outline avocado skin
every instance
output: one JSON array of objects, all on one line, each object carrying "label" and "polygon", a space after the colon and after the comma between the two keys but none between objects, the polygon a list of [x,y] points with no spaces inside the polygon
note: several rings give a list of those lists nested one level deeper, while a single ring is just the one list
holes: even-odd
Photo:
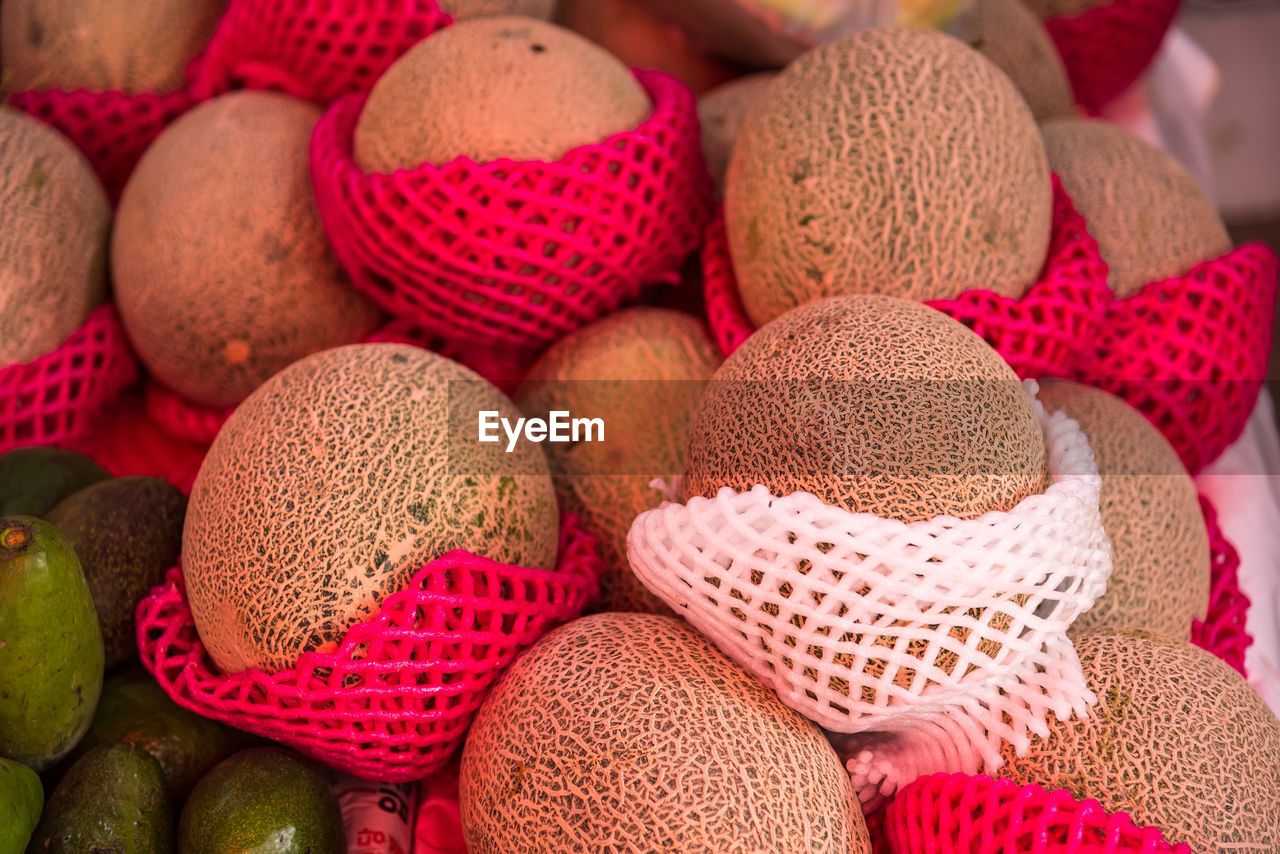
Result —
[{"label": "avocado skin", "polygon": [[0,639],[5,640],[0,646],[0,754],[42,773],[72,750],[90,726],[102,686],[104,666],[103,644],[92,597],[72,546],[52,524],[29,516],[0,517]]},{"label": "avocado skin", "polygon": [[72,543],[94,599],[104,640],[105,666],[110,669],[137,658],[135,613],[139,602],[156,586],[163,583],[167,571],[178,563],[187,501],[181,491],[159,477],[131,476],[98,482],[76,492],[48,511],[45,517]]},{"label": "avocado skin", "polygon": [[346,841],[339,803],[320,774],[283,749],[268,747],[242,751],[223,761],[196,784],[182,811],[178,832],[178,854],[234,854],[251,851],[255,854],[346,854]]},{"label": "avocado skin", "polygon": [[66,497],[83,488],[111,477],[110,473],[88,457],[72,451],[46,447],[21,447],[0,454],[0,516],[25,515],[40,517]]},{"label": "avocado skin", "polygon": [[0,758],[0,854],[22,854],[38,822],[44,803],[44,792],[39,778],[35,772],[18,762]]},{"label": "avocado skin", "polygon": [[117,743],[93,748],[73,764],[51,795],[40,821],[26,849],[27,854],[171,854],[174,848],[173,808],[159,761],[143,750],[130,744]]}]

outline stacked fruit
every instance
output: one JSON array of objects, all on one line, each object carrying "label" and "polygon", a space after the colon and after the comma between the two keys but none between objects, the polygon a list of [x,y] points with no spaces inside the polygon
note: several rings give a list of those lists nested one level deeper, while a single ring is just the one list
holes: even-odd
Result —
[{"label": "stacked fruit", "polygon": [[[0,116],[11,273],[0,282],[0,362],[25,383],[1,446],[52,444],[89,450],[119,476],[66,449],[16,448],[0,460],[0,795],[8,850],[339,851],[375,840],[348,802],[353,776],[386,784],[422,781],[437,801],[456,779],[457,824],[472,854],[590,851],[1090,851],[1280,850],[1280,724],[1238,673],[1246,639],[1231,554],[1190,476],[1236,437],[1259,392],[1276,289],[1275,257],[1259,247],[1233,248],[1213,207],[1178,164],[1113,127],[1076,116],[1069,79],[1033,11],[1011,0],[934,9],[964,40],[919,26],[866,28],[771,58],[751,77],[699,51],[699,35],[741,61],[771,42],[759,21],[796,23],[797,4],[642,3],[658,59],[703,81],[733,79],[698,102],[677,76],[628,68],[600,7],[564,2],[553,25],[547,0],[162,2],[136,6],[7,0],[0,15],[6,79],[27,88],[13,100],[71,134],[85,153],[18,111]],[[701,247],[709,320],[658,303],[696,302]],[[109,113],[127,133],[95,135]]]}]

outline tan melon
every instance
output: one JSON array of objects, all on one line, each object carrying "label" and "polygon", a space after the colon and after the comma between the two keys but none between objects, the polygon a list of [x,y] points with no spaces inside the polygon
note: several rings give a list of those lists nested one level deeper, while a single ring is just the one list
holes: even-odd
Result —
[{"label": "tan melon", "polygon": [[333,349],[307,357],[274,376],[238,407],[216,438],[194,484],[185,525],[182,556],[188,596],[197,629],[215,664],[228,673],[258,666],[269,670],[290,666],[301,652],[338,642],[349,625],[374,612],[388,594],[402,588],[421,566],[457,547],[499,561],[546,569],[555,566],[559,516],[542,446],[521,442],[513,453],[475,442],[477,412],[494,409],[515,418],[515,406],[486,380],[446,358],[415,347],[388,344],[363,344]]},{"label": "tan melon", "polygon": [[517,15],[546,20],[551,18],[556,6],[556,0],[437,0],[440,8],[457,20],[484,16]]},{"label": "tan melon", "polygon": [[629,67],[660,70],[680,78],[696,94],[701,94],[733,77],[737,69],[709,55],[694,44],[683,29],[657,16],[644,0],[560,0],[556,7],[555,21],[602,46]]},{"label": "tan melon", "polygon": [[724,181],[732,149],[750,107],[760,98],[777,75],[771,72],[762,72],[733,80],[718,87],[702,96],[697,105],[702,128],[702,148],[709,170],[716,181],[718,192],[723,195]]},{"label": "tan melon", "polygon": [[1052,204],[1047,158],[1031,111],[1007,77],[994,64],[958,40],[938,32],[914,29],[874,29],[853,33],[811,51],[787,67],[748,113],[731,157],[725,188],[726,226],[744,308],[757,327],[812,298],[876,292],[919,300],[949,297],[976,286],[1017,298],[1036,280],[1047,254]]},{"label": "tan melon", "polygon": [[354,131],[353,152],[356,161],[366,172],[387,172],[466,157],[483,162],[507,157],[519,160],[555,160],[574,147],[603,141],[611,135],[634,128],[652,113],[650,98],[630,71],[604,49],[564,28],[538,20],[515,17],[491,17],[460,22],[421,42],[392,65],[373,87]]},{"label": "tan melon", "polygon": [[1184,274],[1197,263],[1224,255],[1233,245],[1216,207],[1189,172],[1174,158],[1114,124],[1099,120],[1063,119],[1043,124],[1042,130],[1051,166],[1087,223],[1110,270],[1108,282],[1118,297],[1130,296],[1150,282]]},{"label": "tan melon", "polygon": [[182,87],[186,65],[204,49],[226,4],[226,0],[6,0],[0,8],[0,50],[3,56],[4,81],[10,91],[53,88],[63,89],[120,90],[127,92],[168,92]]},{"label": "tan melon", "polygon": [[1170,444],[1144,416],[1121,399],[1098,389],[1066,381],[1043,381],[1039,396],[1048,411],[1061,410],[1079,423],[1089,439],[1103,479],[1100,506],[1103,524],[1111,542],[1114,568],[1104,595],[1071,625],[1073,636],[1092,630],[1142,629],[1180,640],[1189,640],[1193,620],[1205,618],[1210,592],[1210,555],[1206,525],[1199,506],[1197,488]]},{"label": "tan melon", "polygon": [[944,314],[915,301],[867,295],[826,299],[794,310],[759,330],[725,361],[701,398],[692,424],[683,487],[685,496],[713,496],[725,485],[741,492],[761,483],[777,496],[804,490],[847,510],[910,521],[947,514],[970,519],[992,510],[1007,510],[1045,486],[1046,468],[1044,437],[1029,396],[1008,364],[976,334]]},{"label": "tan melon", "polygon": [[238,92],[209,101],[179,119],[148,148],[126,186],[118,208],[111,257],[117,301],[127,331],[142,361],[164,383],[195,402],[216,406],[235,404],[277,371],[309,353],[359,340],[376,326],[379,316],[352,288],[328,246],[311,187],[308,148],[310,133],[321,112],[311,104],[278,93]]},{"label": "tan melon", "polygon": [[1193,851],[1268,854],[1280,850],[1280,721],[1244,679],[1220,659],[1192,645],[1147,634],[1095,633],[1076,639],[1075,644],[1088,684],[1099,700],[1087,720],[1060,721],[1050,714],[1048,738],[1033,737],[1028,755],[1018,758],[1008,744],[1002,751],[1005,763],[997,775],[1048,789],[1065,788],[1078,798],[1096,798],[1106,810],[1128,812],[1136,824],[1157,826],[1170,842],[1188,844]]},{"label": "tan melon", "polygon": [[503,675],[477,714],[463,749],[459,792],[464,833],[469,851],[514,854],[668,852],[861,854],[870,850],[866,827],[844,768],[819,729],[787,706],[686,624],[670,617],[613,613],[581,618],[546,635]]},{"label": "tan melon", "polygon": [[570,445],[547,444],[546,448],[564,508],[579,515],[585,527],[599,538],[608,569],[601,581],[600,610],[668,611],[667,607],[641,584],[630,569],[626,554],[626,536],[635,517],[669,498],[662,490],[649,484],[657,477],[673,483],[681,471],[691,415],[706,384],[721,361],[701,321],[679,311],[653,308],[628,309],[574,333],[552,346],[534,365],[515,399],[524,413],[541,417],[554,409],[604,420],[604,442],[584,441]]},{"label": "tan melon", "polygon": [[1007,74],[1029,106],[1037,121],[1077,115],[1070,83],[1062,59],[1041,20],[1020,0],[978,0],[971,9],[965,25],[969,43]]},{"label": "tan melon", "polygon": [[107,199],[88,161],[69,141],[45,125],[9,107],[0,107],[0,366],[30,361],[57,348],[105,297],[107,240],[112,218]]}]

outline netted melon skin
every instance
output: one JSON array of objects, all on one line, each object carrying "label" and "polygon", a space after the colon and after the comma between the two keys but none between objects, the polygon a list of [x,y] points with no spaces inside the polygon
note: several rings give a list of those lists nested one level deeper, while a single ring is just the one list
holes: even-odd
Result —
[{"label": "netted melon skin", "polygon": [[750,108],[764,93],[777,75],[773,72],[761,72],[732,80],[711,90],[698,99],[698,112],[702,127],[702,147],[709,171],[716,182],[718,194],[723,196],[725,178],[732,149]]},{"label": "netted melon skin", "polygon": [[1007,510],[1045,486],[1046,466],[1044,438],[1030,399],[1010,367],[979,336],[945,315],[921,303],[884,296],[852,296],[823,300],[800,307],[757,331],[716,372],[695,413],[684,471],[683,496],[713,497],[725,486],[742,493],[761,483],[775,496],[810,491],[826,503],[904,522],[943,515],[973,519],[991,510]]},{"label": "netted melon skin", "polygon": [[509,854],[615,854],[649,852],[740,854],[870,853],[866,827],[846,773],[818,728],[789,709],[686,624],[670,617],[632,614],[601,614],[577,620],[547,635],[504,674],[477,715],[462,754],[460,792],[463,827],[469,851]]},{"label": "netted melon skin", "polygon": [[1006,73],[1026,101],[1037,121],[1074,115],[1076,111],[1070,83],[1063,62],[1042,22],[1021,0],[978,0],[971,12],[971,37],[968,42]]},{"label": "netted melon skin", "polygon": [[466,456],[469,446],[449,440],[450,412],[464,412],[469,426],[479,410],[515,411],[509,400],[479,376],[441,356],[404,344],[362,344],[329,350],[301,360],[272,378],[232,413],[210,449],[193,488],[184,530],[182,559],[191,609],[203,643],[215,664],[226,673],[257,667],[271,672],[292,666],[301,652],[337,642],[348,627],[372,613],[420,567],[457,547],[500,562],[550,570],[556,558],[558,511],[542,447],[523,442],[509,458],[512,474],[494,473]]},{"label": "netted melon skin", "polygon": [[1117,397],[1101,390],[1071,382],[1049,380],[1040,384],[1039,398],[1049,411],[1061,410],[1079,423],[1090,440],[1102,479],[1100,513],[1112,547],[1113,569],[1104,595],[1071,625],[1072,637],[1096,630],[1145,630],[1179,640],[1190,640],[1193,620],[1206,618],[1210,592],[1210,545],[1197,490],[1171,445],[1142,414]]},{"label": "netted melon skin", "polygon": [[1189,844],[1196,852],[1242,852],[1271,854],[1280,849],[1280,721],[1242,677],[1214,655],[1185,643],[1145,633],[1094,633],[1074,640],[1089,686],[1099,699],[1088,720],[1062,721],[1048,715],[1049,737],[1034,739],[1026,756],[1020,757],[1006,744],[999,776],[1049,789],[1065,788],[1078,798],[1096,798],[1107,810],[1127,812],[1136,824],[1157,826],[1171,842]]},{"label": "netted melon skin", "polygon": [[810,51],[785,69],[748,114],[730,160],[725,189],[726,225],[745,310],[757,326],[810,299],[848,294],[880,293],[920,300],[950,298],[977,286],[1017,298],[1034,282],[1045,261],[1050,235],[1052,203],[1048,164],[1033,115],[1011,81],[994,64],[958,40],[932,30],[863,30]]}]

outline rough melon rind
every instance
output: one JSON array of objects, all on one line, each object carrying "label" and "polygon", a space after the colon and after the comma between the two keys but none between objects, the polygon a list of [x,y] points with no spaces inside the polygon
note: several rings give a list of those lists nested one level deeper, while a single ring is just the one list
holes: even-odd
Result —
[{"label": "rough melon rind", "polygon": [[1212,654],[1186,643],[1141,633],[1093,633],[1074,640],[1089,688],[1100,698],[1088,720],[1061,721],[1049,714],[1049,738],[1034,738],[1027,756],[1018,758],[1010,745],[1005,745],[1000,776],[1050,789],[1065,788],[1078,798],[1097,798],[1106,810],[1128,812],[1136,825],[1154,825],[1173,843],[1186,843],[1196,852],[1245,852],[1267,854],[1280,850],[1280,721],[1238,673]]},{"label": "rough melon rind", "polygon": [[580,619],[545,636],[503,675],[475,718],[462,754],[460,793],[464,833],[469,850],[524,854],[670,852],[855,854],[870,851],[866,828],[846,773],[820,729],[789,708],[687,625],[668,617],[633,614],[602,614]]},{"label": "rough melon rind", "polygon": [[968,26],[972,28],[970,43],[1009,76],[1030,107],[1037,121],[1076,115],[1074,98],[1065,66],[1052,40],[1040,19],[1020,0],[979,0],[973,6]]},{"label": "rough melon rind", "polygon": [[1112,548],[1113,568],[1105,594],[1070,626],[1073,637],[1092,630],[1145,630],[1180,640],[1190,640],[1192,620],[1205,618],[1210,594],[1210,547],[1196,487],[1172,446],[1145,417],[1122,400],[1106,392],[1072,382],[1051,380],[1041,383],[1039,398],[1048,411],[1061,410],[1080,424],[1092,446],[1102,480],[1099,511]]},{"label": "rough melon rind", "polygon": [[813,49],[786,68],[749,112],[731,155],[725,189],[726,227],[744,308],[756,327],[813,298],[862,293],[879,293],[921,300],[950,297],[977,286],[1017,298],[1034,282],[1045,261],[1050,233],[1052,196],[1047,160],[1032,112],[1008,78],[993,63],[955,38],[931,30],[873,29],[858,32]]},{"label": "rough melon rind", "polygon": [[772,72],[762,72],[732,80],[708,92],[699,99],[698,106],[699,117],[702,127],[702,150],[709,170],[716,181],[718,192],[723,193],[724,182],[732,149],[750,107],[760,98],[777,75]]},{"label": "rough melon rind", "polygon": [[451,417],[460,412],[474,432],[478,411],[492,408],[514,418],[515,405],[481,377],[441,356],[410,346],[375,344],[337,348],[302,359],[268,381],[235,410],[213,444],[194,484],[184,530],[182,558],[189,602],[200,636],[217,667],[233,673],[255,665],[271,671],[292,665],[300,652],[338,641],[347,627],[369,614],[425,564],[457,547],[502,562],[547,569],[555,565],[559,516],[542,446],[523,442],[508,456],[498,447],[500,471],[467,434],[450,432]]},{"label": "rough melon rind", "polygon": [[54,130],[16,110],[0,106],[0,366],[30,361],[57,348],[105,297],[107,244],[112,215],[104,192],[85,157]]}]

